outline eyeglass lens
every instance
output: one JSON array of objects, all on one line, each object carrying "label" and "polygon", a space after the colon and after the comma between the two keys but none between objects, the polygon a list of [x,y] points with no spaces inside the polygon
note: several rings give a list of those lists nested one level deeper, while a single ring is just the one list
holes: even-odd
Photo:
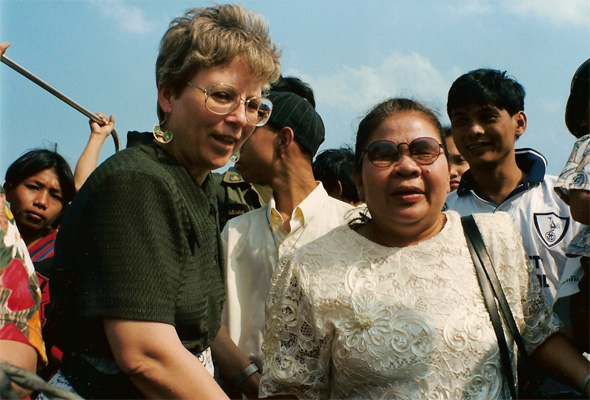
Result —
[{"label": "eyeglass lens", "polygon": [[401,157],[400,146],[403,144],[407,145],[410,156],[415,162],[424,165],[432,164],[439,157],[441,149],[441,145],[436,139],[428,137],[415,138],[411,143],[401,143],[397,144],[388,140],[382,140],[374,142],[367,148],[366,152],[371,163],[378,167],[389,167]]},{"label": "eyeglass lens", "polygon": [[213,86],[206,91],[207,95],[206,106],[209,111],[222,115],[227,114],[233,111],[240,105],[241,101],[244,101],[246,106],[246,117],[249,123],[258,126],[264,125],[269,119],[272,109],[272,103],[268,99],[260,97],[253,97],[247,100],[242,100],[238,90],[228,85],[222,84],[218,84]]}]

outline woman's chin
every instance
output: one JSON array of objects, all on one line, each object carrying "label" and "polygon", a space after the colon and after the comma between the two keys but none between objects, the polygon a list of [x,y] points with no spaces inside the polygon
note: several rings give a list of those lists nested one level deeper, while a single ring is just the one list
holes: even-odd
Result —
[{"label": "woman's chin", "polygon": [[210,169],[214,170],[225,167],[229,162],[232,154],[230,153],[226,153],[228,154],[220,155],[211,158],[209,161]]}]

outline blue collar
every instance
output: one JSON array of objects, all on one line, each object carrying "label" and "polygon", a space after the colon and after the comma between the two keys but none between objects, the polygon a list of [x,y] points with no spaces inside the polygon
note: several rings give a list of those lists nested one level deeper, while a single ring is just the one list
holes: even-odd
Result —
[{"label": "blue collar", "polygon": [[[515,150],[515,156],[517,165],[525,176],[513,191],[509,194],[508,199],[517,194],[528,189],[531,185],[542,182],[546,171],[547,161],[540,153],[532,149],[526,148]],[[494,202],[487,195],[478,188],[469,169],[463,175],[457,192],[458,196],[468,195],[472,191],[479,197],[487,201]]]}]

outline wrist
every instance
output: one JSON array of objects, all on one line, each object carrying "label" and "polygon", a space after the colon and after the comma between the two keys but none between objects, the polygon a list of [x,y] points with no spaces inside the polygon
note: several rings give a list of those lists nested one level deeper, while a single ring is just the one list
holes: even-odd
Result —
[{"label": "wrist", "polygon": [[231,382],[232,385],[237,388],[241,386],[249,378],[256,373],[260,372],[259,368],[252,361],[243,371],[234,378]]},{"label": "wrist", "polygon": [[90,135],[90,139],[105,141],[110,134],[110,132],[107,134],[95,131],[92,131]]}]

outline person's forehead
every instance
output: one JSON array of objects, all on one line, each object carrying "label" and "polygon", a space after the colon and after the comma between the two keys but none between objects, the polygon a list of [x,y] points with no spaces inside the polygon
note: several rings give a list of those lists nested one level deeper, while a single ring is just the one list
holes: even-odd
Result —
[{"label": "person's forehead", "polygon": [[50,167],[46,169],[42,170],[31,175],[25,178],[23,181],[35,181],[41,183],[46,183],[59,186],[59,177],[56,171]]},{"label": "person's forehead", "polygon": [[453,116],[458,115],[471,114],[487,112],[499,112],[502,110],[496,106],[489,104],[469,104],[471,105],[466,105],[455,107],[453,110]]}]

